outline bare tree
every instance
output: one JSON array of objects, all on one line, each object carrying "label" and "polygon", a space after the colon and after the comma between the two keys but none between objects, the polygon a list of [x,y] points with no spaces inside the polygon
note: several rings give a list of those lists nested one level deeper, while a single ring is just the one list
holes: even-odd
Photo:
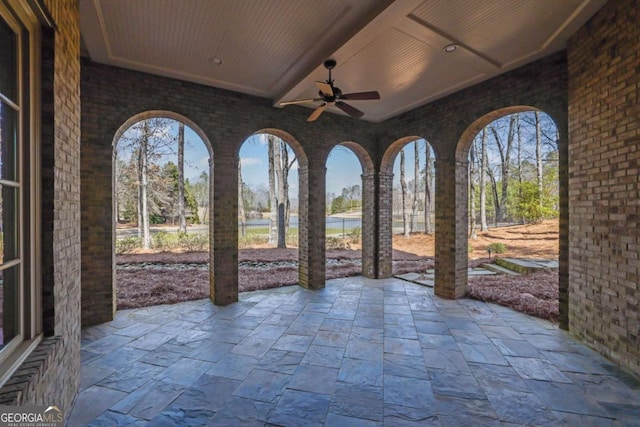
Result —
[{"label": "bare tree", "polygon": [[498,193],[498,187],[497,182],[494,171],[490,168],[487,168],[486,172],[491,184],[492,193],[494,205],[494,226],[498,226],[498,218],[497,214],[498,208],[500,201]]},{"label": "bare tree", "polygon": [[540,202],[542,202],[543,188],[543,168],[541,148],[542,144],[542,137],[540,115],[541,114],[537,111],[534,112],[535,122],[535,134],[536,170],[536,174],[538,191],[538,195]]},{"label": "bare tree", "polygon": [[419,145],[417,139],[414,143],[414,184],[412,204],[412,210],[411,231],[413,232],[417,231],[418,209],[418,201],[419,203],[418,192],[420,179],[419,156]]},{"label": "bare tree", "polygon": [[144,249],[149,249],[151,244],[148,205],[148,175],[149,145],[149,133],[150,131],[148,121],[144,119],[138,154],[138,159],[139,201],[139,221],[138,225],[139,229],[139,236],[141,235]]},{"label": "bare tree", "polygon": [[184,164],[184,148],[185,143],[184,136],[184,124],[181,122],[178,123],[178,194],[177,199],[178,205],[179,227],[179,232],[186,233],[185,201]]},{"label": "bare tree", "polygon": [[277,222],[278,203],[276,193],[275,155],[275,136],[271,135],[267,135],[268,147],[269,194],[270,212],[270,221],[269,244],[273,245],[277,243],[277,235],[278,231],[277,227],[278,221]]},{"label": "bare tree", "polygon": [[405,178],[405,153],[403,148],[400,153],[400,179],[402,199],[402,206],[403,228],[403,232],[404,236],[410,236],[408,224],[409,222],[408,215],[408,211],[406,207],[407,191],[407,186]]},{"label": "bare tree", "polygon": [[[521,200],[523,193],[523,149],[522,134],[522,130],[520,122],[520,115],[516,114],[516,122],[517,158],[517,163],[518,187],[518,200]],[[524,223],[526,219],[522,218],[520,220]]]},{"label": "bare tree", "polygon": [[168,134],[169,120],[162,118],[153,118],[140,121],[129,128],[118,142],[116,148],[118,152],[130,152],[132,157],[135,161],[135,173],[138,190],[137,200],[138,234],[142,241],[143,248],[147,249],[151,246],[150,225],[150,217],[151,213],[157,214],[169,201],[166,191],[166,183],[162,182],[161,169],[156,162],[164,156],[172,152],[171,147],[175,139]]},{"label": "bare tree", "polygon": [[[285,174],[285,169],[283,166],[283,152],[282,141],[276,141],[274,145],[274,158],[275,174],[277,181],[277,192],[276,207],[272,206],[272,211],[275,210],[277,221],[277,247],[282,249],[286,247],[286,209],[286,204],[288,185],[284,176]],[[286,147],[284,151],[286,152]]]},{"label": "bare tree", "polygon": [[486,182],[487,160],[487,133],[486,127],[482,129],[481,147],[481,151],[480,168],[479,172],[480,176],[480,213],[481,231],[485,232],[488,230],[486,212]]},{"label": "bare tree", "polygon": [[245,237],[246,229],[246,214],[244,206],[245,202],[244,201],[244,193],[243,189],[244,187],[243,183],[242,174],[241,162],[238,157],[238,209],[239,209],[238,213],[241,225],[241,236]]},{"label": "bare tree", "polygon": [[472,144],[470,151],[469,172],[469,196],[470,212],[469,216],[470,224],[469,223],[470,237],[472,239],[477,239],[476,220],[475,195],[475,180],[476,170],[475,148],[475,144]]},{"label": "bare tree", "polygon": [[432,171],[431,148],[430,144],[426,142],[425,146],[426,150],[425,171],[425,232],[428,234],[432,234],[434,230],[431,218],[433,207],[433,203],[432,196],[433,198],[432,183]]},{"label": "bare tree", "polygon": [[[509,117],[509,126],[507,136],[507,140],[503,142],[497,129],[495,124],[489,125],[497,145],[501,160],[501,192],[499,202],[496,206],[496,222],[504,221],[508,199],[508,190],[510,179],[511,156],[518,114],[514,114]],[[497,189],[493,190],[497,192]]]},{"label": "bare tree", "polygon": [[295,156],[289,161],[289,147],[287,143],[280,139],[281,161],[281,175],[279,178],[282,196],[282,200],[284,200],[285,210],[285,226],[288,230],[289,225],[291,205],[289,195],[289,189],[288,178],[291,168],[297,159]]},{"label": "bare tree", "polygon": [[[288,145],[285,142],[273,135],[268,135],[269,179],[269,193],[271,213],[270,218],[270,228],[269,243],[282,248],[286,246],[286,232],[288,227],[290,214],[290,206],[288,176],[289,171],[297,159],[294,155],[290,162],[289,157]],[[283,221],[279,221],[279,211],[283,217]]]}]

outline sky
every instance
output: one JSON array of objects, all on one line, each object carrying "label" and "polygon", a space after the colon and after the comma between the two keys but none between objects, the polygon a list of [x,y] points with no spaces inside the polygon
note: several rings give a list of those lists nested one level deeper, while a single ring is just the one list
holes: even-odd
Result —
[{"label": "sky", "polygon": [[[339,145],[331,151],[327,163],[327,192],[339,195],[344,187],[356,185],[361,185],[361,179],[362,169],[359,161],[350,149]],[[253,189],[261,184],[268,185],[268,150],[265,135],[257,134],[247,139],[241,146],[240,155],[243,181]],[[209,172],[208,160],[209,154],[204,143],[194,131],[186,126],[185,131],[185,177],[195,181],[203,171]],[[292,167],[289,174],[290,191],[295,195],[298,191],[298,184],[297,161]],[[171,156],[166,159],[176,162],[178,156]]]},{"label": "sky", "polygon": [[[362,186],[362,168],[360,162],[354,153],[348,148],[344,146],[336,146],[329,154],[326,165],[326,192],[341,195],[343,188],[355,185]],[[268,184],[268,150],[265,135],[254,135],[243,144],[240,150],[240,155],[242,167],[242,180],[251,187],[256,187],[261,183]],[[414,158],[413,143],[407,145],[405,153],[407,181],[413,179],[414,167]],[[297,164],[290,172],[289,179],[290,191],[295,195],[298,190]],[[394,166],[394,180],[399,183],[399,154]],[[424,146],[422,142],[420,146],[420,162],[422,169],[425,159]]]}]

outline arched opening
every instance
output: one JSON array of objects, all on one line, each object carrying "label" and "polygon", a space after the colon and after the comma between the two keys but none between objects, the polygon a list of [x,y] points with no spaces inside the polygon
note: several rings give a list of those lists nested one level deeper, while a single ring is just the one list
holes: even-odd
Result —
[{"label": "arched opening", "polygon": [[132,117],[119,128],[113,139],[113,246],[117,308],[133,308],[209,297],[210,257],[211,214],[209,209],[212,192],[212,147],[204,134],[193,122],[182,116],[168,111],[150,111]]},{"label": "arched opening", "polygon": [[467,206],[469,267],[467,292],[471,297],[506,305],[529,314],[555,321],[559,320],[559,282],[558,278],[559,256],[560,179],[559,130],[553,119],[540,110],[529,107],[512,107],[486,116],[475,123],[476,133],[465,145],[467,152],[468,202]]},{"label": "arched opening", "polygon": [[297,171],[302,163],[306,167],[306,160],[301,147],[293,137],[277,129],[263,129],[253,134],[243,142],[238,153],[238,247],[239,251],[238,278],[239,292],[297,284],[299,280],[299,268],[298,257],[300,249],[299,236],[302,221],[299,212],[300,179]]},{"label": "arched opening", "polygon": [[325,246],[327,262],[326,275],[328,279],[360,274],[373,277],[372,267],[367,264],[373,264],[372,260],[363,263],[364,253],[363,231],[370,226],[364,224],[365,209],[369,209],[373,192],[373,164],[367,152],[358,144],[354,142],[344,142],[334,147],[329,153],[326,163],[326,211]]},{"label": "arched opening", "polygon": [[[394,142],[384,154],[381,165],[380,187],[386,196],[381,195],[381,210],[388,215],[388,230],[381,225],[381,229],[388,233],[388,237],[381,237],[389,240],[392,264],[380,259],[381,269],[396,275],[408,275],[405,277],[433,287],[433,276],[435,244],[435,153],[432,146],[423,138],[418,136],[409,136]],[[379,245],[384,246],[385,241],[381,241]],[[385,202],[382,197],[389,200]]]}]

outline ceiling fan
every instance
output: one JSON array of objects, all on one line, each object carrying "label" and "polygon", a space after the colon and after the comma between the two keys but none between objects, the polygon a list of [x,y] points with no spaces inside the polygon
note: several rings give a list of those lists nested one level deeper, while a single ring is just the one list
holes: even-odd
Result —
[{"label": "ceiling fan", "polygon": [[334,86],[334,81],[331,76],[331,71],[336,65],[336,60],[329,59],[324,62],[325,67],[329,72],[329,78],[324,82],[316,81],[315,83],[319,91],[319,97],[315,98],[286,101],[280,103],[281,106],[314,102],[322,102],[322,104],[315,109],[307,119],[308,122],[313,122],[319,117],[327,106],[334,105],[346,113],[355,118],[363,117],[364,113],[356,108],[342,101],[345,100],[355,101],[366,100],[375,100],[380,99],[380,94],[376,91],[361,92],[344,94],[338,87]]}]

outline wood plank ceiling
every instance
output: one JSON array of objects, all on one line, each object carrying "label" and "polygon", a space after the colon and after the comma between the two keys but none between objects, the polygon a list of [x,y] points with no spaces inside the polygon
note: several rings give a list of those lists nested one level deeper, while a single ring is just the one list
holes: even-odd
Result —
[{"label": "wood plank ceiling", "polygon": [[[343,92],[378,90],[383,98],[377,101],[353,101],[353,105],[365,112],[363,119],[378,122],[562,49],[570,35],[582,26],[607,0],[256,0],[80,0],[81,32],[86,55],[98,62],[223,88],[272,99],[275,107],[282,100],[316,97],[318,93],[313,81],[326,81],[327,73],[322,64],[326,58],[334,58],[338,63],[332,77]],[[453,43],[458,48],[449,54],[443,49]]]}]

